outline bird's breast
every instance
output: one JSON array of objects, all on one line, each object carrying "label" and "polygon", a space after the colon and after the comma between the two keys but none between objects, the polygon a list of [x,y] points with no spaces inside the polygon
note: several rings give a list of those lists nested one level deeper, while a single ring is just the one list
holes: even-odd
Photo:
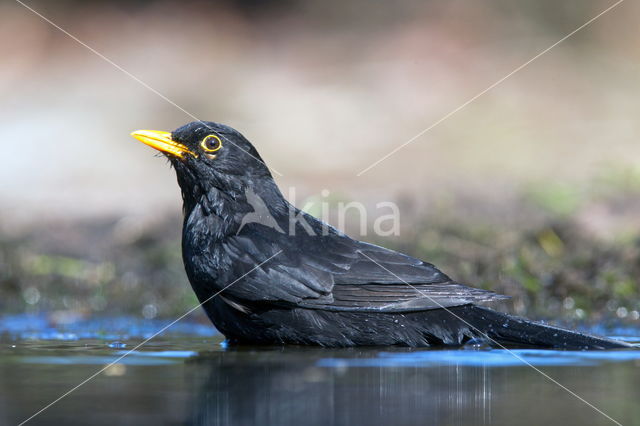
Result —
[{"label": "bird's breast", "polygon": [[195,209],[186,219],[183,226],[182,241],[182,250],[183,260],[188,277],[194,287],[200,283],[215,281],[224,267],[222,242],[226,236],[223,220],[214,215],[204,215],[199,209]]}]

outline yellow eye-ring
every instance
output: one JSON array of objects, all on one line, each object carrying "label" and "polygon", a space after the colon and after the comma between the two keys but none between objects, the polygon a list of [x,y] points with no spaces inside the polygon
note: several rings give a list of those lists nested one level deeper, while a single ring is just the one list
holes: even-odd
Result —
[{"label": "yellow eye-ring", "polygon": [[222,142],[220,138],[218,136],[214,135],[208,135],[203,139],[201,143],[201,147],[207,152],[213,152],[217,151],[222,148]]}]

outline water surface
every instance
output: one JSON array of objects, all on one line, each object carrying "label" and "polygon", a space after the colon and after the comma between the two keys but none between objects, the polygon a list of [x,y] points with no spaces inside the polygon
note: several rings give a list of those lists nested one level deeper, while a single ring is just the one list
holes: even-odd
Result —
[{"label": "water surface", "polygon": [[[395,348],[331,349],[296,347],[227,347],[212,327],[183,321],[128,355],[33,419],[29,424],[114,424],[279,425],[428,424],[527,425],[616,424],[570,392],[574,393],[623,425],[640,425],[640,350],[593,352],[525,350],[508,351],[479,347],[449,350]],[[0,424],[18,424],[131,349],[166,324],[161,321],[142,321],[127,317],[77,321],[61,326],[51,326],[46,317],[21,316],[0,318]],[[632,330],[615,330],[628,341],[639,341]]]}]

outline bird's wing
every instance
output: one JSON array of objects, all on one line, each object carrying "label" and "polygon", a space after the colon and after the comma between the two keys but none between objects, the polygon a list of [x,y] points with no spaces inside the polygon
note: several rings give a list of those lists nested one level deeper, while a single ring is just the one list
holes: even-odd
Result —
[{"label": "bird's wing", "polygon": [[332,300],[329,304],[321,300],[305,299],[299,305],[310,307],[335,310],[395,312],[434,309],[496,300],[506,298],[490,291],[470,287],[455,282],[431,264],[392,250],[359,241],[350,240],[353,252],[357,255],[346,272],[334,274],[334,286],[332,290]]},{"label": "bird's wing", "polygon": [[503,297],[489,291],[468,287],[453,281],[433,265],[392,250],[355,240],[336,232],[325,235],[299,235],[294,238],[260,226],[248,235],[238,235],[228,238],[223,245],[224,252],[229,258],[229,278],[238,276],[260,265],[224,292],[240,300],[272,302],[281,302],[314,309],[391,312],[421,310],[462,305],[498,299]]}]

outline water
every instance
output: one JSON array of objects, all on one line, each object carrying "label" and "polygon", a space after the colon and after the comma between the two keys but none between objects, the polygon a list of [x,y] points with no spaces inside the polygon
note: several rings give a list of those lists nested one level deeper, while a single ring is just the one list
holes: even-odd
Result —
[{"label": "water", "polygon": [[[589,352],[526,350],[505,351],[476,346],[458,350],[438,350],[397,348],[333,349],[294,347],[225,347],[222,337],[209,326],[183,321],[128,355],[33,419],[30,424],[111,424],[295,425],[444,424],[505,425],[616,424],[565,389],[569,389],[621,424],[640,426],[640,350]],[[0,424],[18,424],[128,351],[167,323],[160,321],[141,321],[130,317],[73,321],[63,326],[50,327],[46,317],[17,316],[0,318]],[[633,333],[638,330],[615,330],[629,341],[640,341]]]}]

